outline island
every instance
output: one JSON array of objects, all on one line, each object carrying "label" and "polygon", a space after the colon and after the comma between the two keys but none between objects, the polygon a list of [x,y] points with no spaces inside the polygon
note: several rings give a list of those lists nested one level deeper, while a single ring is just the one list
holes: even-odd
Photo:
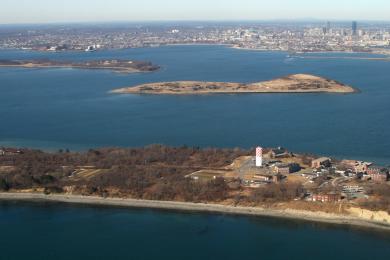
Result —
[{"label": "island", "polygon": [[0,67],[12,67],[35,68],[66,68],[89,69],[98,69],[111,70],[117,72],[127,73],[146,72],[150,72],[158,70],[160,67],[151,63],[152,62],[144,61],[120,60],[119,59],[103,60],[94,60],[79,62],[63,61],[57,61],[45,59],[38,60],[0,60]]},{"label": "island", "polygon": [[145,147],[131,148],[105,148],[93,149],[83,152],[72,152],[65,149],[50,153],[37,150],[6,147],[0,148],[0,200],[31,200],[58,201],[72,203],[92,204],[177,210],[215,212],[288,218],[363,226],[386,230],[390,230],[390,169],[373,163],[356,160],[326,157],[307,153],[303,154],[290,151],[284,147],[266,148],[259,147],[250,149],[228,148],[171,147],[160,145],[150,145]]},{"label": "island", "polygon": [[132,87],[127,87],[113,90],[111,93],[127,94],[185,94],[218,94],[249,93],[333,93],[353,93],[358,91],[354,88],[337,81],[317,76],[306,74],[294,74],[268,81],[253,83],[214,82],[191,81],[162,82],[145,84]]}]

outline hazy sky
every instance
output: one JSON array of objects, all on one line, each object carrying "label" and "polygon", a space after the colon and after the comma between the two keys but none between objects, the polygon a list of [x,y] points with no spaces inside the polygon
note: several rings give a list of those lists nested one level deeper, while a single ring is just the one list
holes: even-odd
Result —
[{"label": "hazy sky", "polygon": [[57,22],[104,21],[134,21],[157,20],[254,20],[311,18],[335,20],[390,20],[390,0],[0,0],[0,23],[34,23]]}]

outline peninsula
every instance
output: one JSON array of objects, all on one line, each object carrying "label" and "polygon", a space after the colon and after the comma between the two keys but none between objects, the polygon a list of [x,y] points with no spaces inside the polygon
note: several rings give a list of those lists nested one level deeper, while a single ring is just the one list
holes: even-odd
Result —
[{"label": "peninsula", "polygon": [[96,60],[79,62],[63,61],[58,61],[43,59],[41,60],[0,60],[0,67],[12,67],[35,68],[66,68],[89,69],[98,69],[111,70],[117,72],[127,73],[146,72],[150,72],[158,70],[160,67],[149,62],[145,61],[117,60],[119,59],[107,60]]},{"label": "peninsula", "polygon": [[132,87],[127,87],[113,90],[111,93],[127,94],[127,93],[140,94],[220,94],[243,93],[353,93],[357,91],[352,87],[341,83],[337,81],[307,74],[295,74],[268,81],[253,83],[212,82],[191,81],[162,82],[145,84]]}]

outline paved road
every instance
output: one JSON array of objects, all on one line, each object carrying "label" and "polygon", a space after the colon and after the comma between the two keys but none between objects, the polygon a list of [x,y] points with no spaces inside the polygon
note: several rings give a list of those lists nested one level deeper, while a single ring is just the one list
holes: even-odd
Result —
[{"label": "paved road", "polygon": [[346,177],[340,177],[333,179],[331,183],[333,187],[337,187],[338,186],[343,182],[347,181],[349,179]]},{"label": "paved road", "polygon": [[248,159],[244,162],[242,164],[238,169],[237,171],[239,175],[239,176],[242,180],[243,178],[248,171],[253,167],[255,166],[255,157],[250,157],[252,158]]}]

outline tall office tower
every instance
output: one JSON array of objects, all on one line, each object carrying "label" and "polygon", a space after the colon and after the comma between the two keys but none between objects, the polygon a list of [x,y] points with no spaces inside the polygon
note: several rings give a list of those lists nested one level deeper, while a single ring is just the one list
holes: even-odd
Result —
[{"label": "tall office tower", "polygon": [[357,35],[357,23],[358,22],[354,21],[352,23],[352,35],[355,36]]},{"label": "tall office tower", "polygon": [[326,29],[327,31],[327,33],[329,33],[331,28],[331,24],[329,20],[327,23]]}]

